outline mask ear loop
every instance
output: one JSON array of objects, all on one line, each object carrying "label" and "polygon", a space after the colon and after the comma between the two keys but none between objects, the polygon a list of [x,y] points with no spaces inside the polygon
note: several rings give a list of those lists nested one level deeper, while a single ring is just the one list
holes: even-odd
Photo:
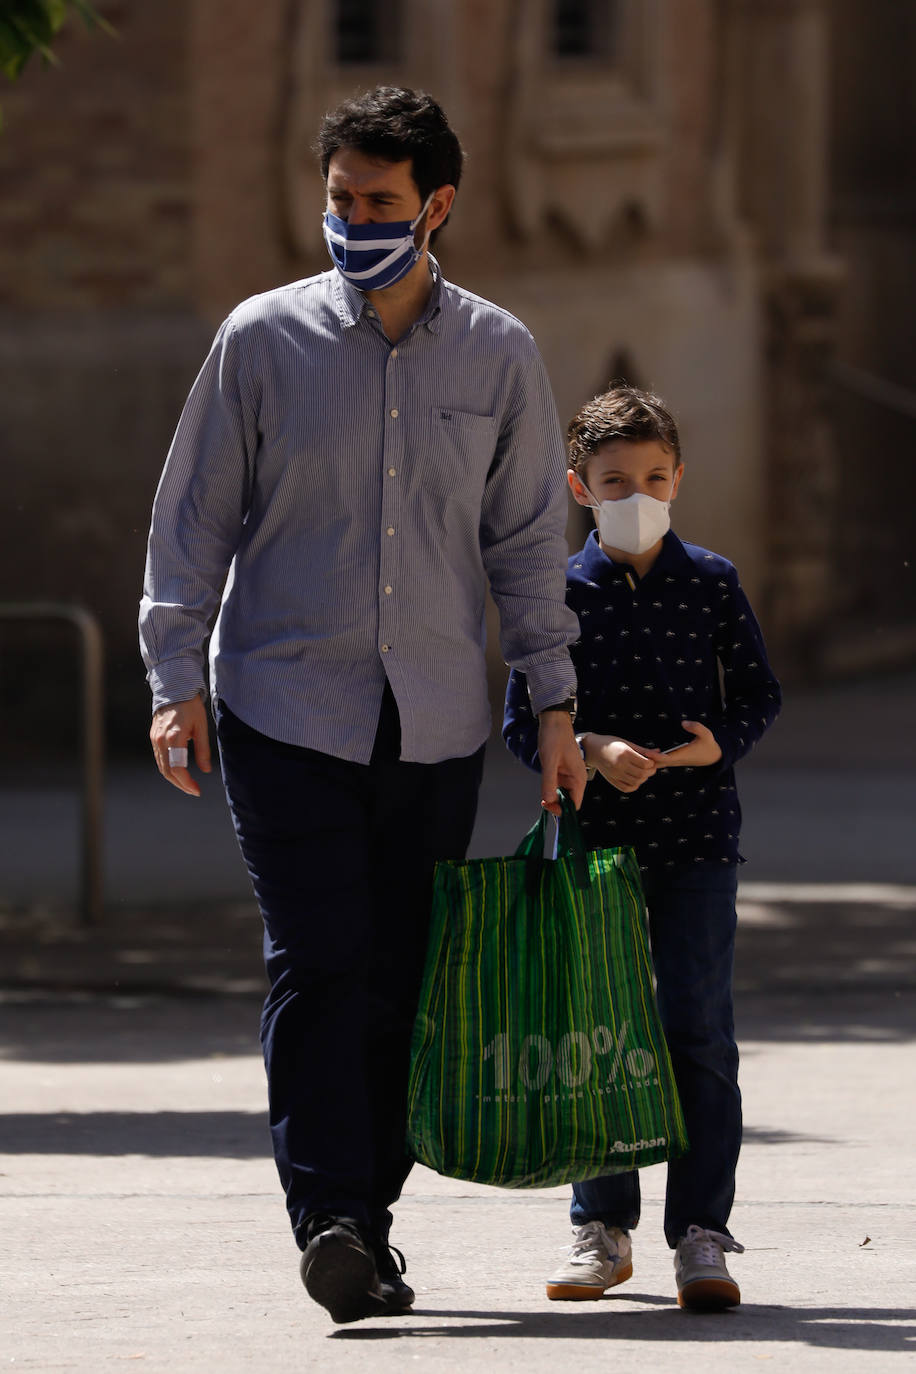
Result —
[{"label": "mask ear loop", "polygon": [[583,489],[589,497],[591,501],[591,505],[586,508],[600,511],[602,504],[597,502],[594,496],[581,478],[576,474],[578,480]]},{"label": "mask ear loop", "polygon": [[[410,224],[411,235],[415,234],[416,227],[426,212],[436,192],[435,188],[429,195],[421,208],[420,212]],[[421,253],[427,248],[431,231],[427,230],[421,247],[414,242],[414,246],[417,251]]]}]

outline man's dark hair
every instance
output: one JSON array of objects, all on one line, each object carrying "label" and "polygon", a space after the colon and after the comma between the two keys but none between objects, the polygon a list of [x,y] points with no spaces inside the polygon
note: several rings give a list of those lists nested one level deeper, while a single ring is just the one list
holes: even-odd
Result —
[{"label": "man's dark hair", "polygon": [[449,184],[458,187],[465,155],[439,104],[427,93],[391,86],[381,86],[346,100],[339,107],[325,115],[320,126],[316,146],[323,178],[327,180],[330,159],[342,147],[354,148],[369,157],[392,162],[411,161],[413,178],[423,202],[438,187]]},{"label": "man's dark hair", "polygon": [[656,440],[672,450],[676,466],[681,462],[680,445],[676,422],[662,400],[655,395],[625,384],[612,384],[608,390],[585,404],[569,424],[567,432],[569,467],[578,473],[602,444],[619,440],[633,443]]}]

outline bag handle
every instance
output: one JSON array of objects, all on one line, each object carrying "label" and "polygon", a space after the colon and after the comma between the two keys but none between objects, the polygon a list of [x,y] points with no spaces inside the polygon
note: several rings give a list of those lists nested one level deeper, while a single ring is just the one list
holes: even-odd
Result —
[{"label": "bag handle", "polygon": [[[558,796],[561,806],[561,814],[559,819],[543,808],[539,818],[522,840],[516,852],[516,857],[541,860],[545,865],[554,862],[556,858],[570,858],[573,862],[573,868],[578,886],[587,888],[590,882],[587,855],[581,829],[574,805],[566,793],[558,788]],[[553,826],[553,834],[548,833],[548,826]]]}]

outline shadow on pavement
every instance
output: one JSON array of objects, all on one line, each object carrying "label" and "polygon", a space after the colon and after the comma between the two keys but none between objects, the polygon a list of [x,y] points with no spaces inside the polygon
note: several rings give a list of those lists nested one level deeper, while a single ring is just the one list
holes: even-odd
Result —
[{"label": "shadow on pavement", "polygon": [[0,999],[0,1058],[11,1061],[68,1064],[108,1063],[153,1064],[212,1058],[215,1068],[224,1057],[260,1055],[259,1030],[260,999],[181,996],[108,996],[95,993],[57,993],[45,990],[37,994],[15,992]]},{"label": "shadow on pavement", "polygon": [[263,1159],[270,1154],[268,1118],[266,1112],[221,1111],[205,1112],[156,1111],[152,1112],[25,1113],[0,1116],[0,1133],[4,1154],[109,1156],[138,1155],[150,1157],[203,1157],[233,1159]]},{"label": "shadow on pavement", "polygon": [[[0,1040],[0,1056],[27,1062],[151,1063],[258,1053],[259,1004],[264,988],[256,914],[247,905],[195,909],[147,923],[141,910],[115,934],[100,931],[36,946],[34,932],[0,931]],[[916,940],[914,936],[914,889],[902,886],[747,886],[739,902],[739,928],[735,980],[738,1041],[907,1041],[916,1038]]]},{"label": "shadow on pavement", "polygon": [[740,899],[735,975],[736,1018],[739,1038],[846,1041],[867,1039],[906,1040],[916,1037],[913,994],[916,989],[916,940],[914,936],[914,901],[916,889],[887,885],[786,887],[747,887]]},{"label": "shadow on pavement", "polygon": [[[269,1152],[269,1133],[267,1112],[213,1111],[182,1112],[163,1110],[157,1111],[30,1112],[0,1115],[0,1136],[5,1154],[110,1156],[139,1155],[150,1157],[204,1157],[234,1159],[265,1158]],[[775,1129],[746,1127],[744,1142],[786,1147],[801,1142],[828,1145],[840,1143],[830,1138]]]},{"label": "shadow on pavement", "polygon": [[[358,1343],[394,1339],[458,1338],[534,1338],[558,1341],[607,1340],[610,1335],[608,1310],[595,1311],[606,1303],[613,1306],[613,1339],[694,1343],[700,1336],[705,1343],[788,1342],[818,1347],[890,1352],[910,1352],[916,1331],[916,1309],[829,1307],[796,1308],[747,1304],[726,1313],[704,1314],[682,1312],[672,1301],[634,1294],[594,1304],[588,1312],[557,1310],[493,1314],[479,1311],[435,1310],[435,1318],[454,1318],[462,1323],[453,1327],[404,1325],[390,1318],[390,1324],[339,1329],[329,1334],[334,1340]],[[652,1303],[657,1309],[648,1313],[622,1306],[626,1302]]]}]

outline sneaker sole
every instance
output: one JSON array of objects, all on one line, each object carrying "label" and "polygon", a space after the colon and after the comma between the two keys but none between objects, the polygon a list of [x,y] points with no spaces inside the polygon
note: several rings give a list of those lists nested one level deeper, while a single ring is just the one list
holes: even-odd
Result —
[{"label": "sneaker sole", "polygon": [[632,1277],[633,1267],[632,1263],[621,1267],[610,1284],[604,1286],[595,1284],[547,1283],[546,1294],[549,1300],[594,1301],[599,1300],[606,1291],[623,1283]]},{"label": "sneaker sole", "polygon": [[320,1236],[314,1253],[307,1262],[304,1254],[300,1271],[303,1282],[310,1297],[327,1310],[336,1324],[344,1324],[373,1316],[385,1315],[386,1305],[381,1293],[372,1291],[371,1285],[377,1284],[374,1260],[371,1255],[340,1237],[328,1233]]},{"label": "sneaker sole", "polygon": [[740,1291],[737,1285],[722,1279],[698,1279],[688,1284],[678,1292],[677,1298],[678,1304],[682,1309],[701,1311],[720,1311],[727,1308],[740,1305]]}]

